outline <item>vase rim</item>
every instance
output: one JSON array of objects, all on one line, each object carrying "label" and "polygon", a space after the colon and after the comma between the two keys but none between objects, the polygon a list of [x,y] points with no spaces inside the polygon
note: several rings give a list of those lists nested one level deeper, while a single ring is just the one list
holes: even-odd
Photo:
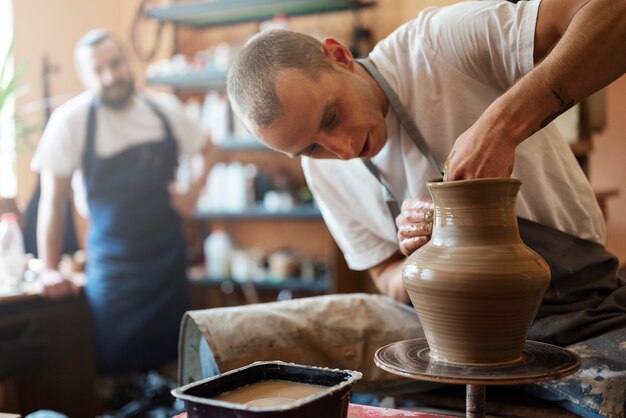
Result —
[{"label": "vase rim", "polygon": [[427,184],[429,188],[451,188],[457,186],[466,186],[478,184],[500,184],[505,183],[516,184],[520,184],[522,183],[520,179],[512,177],[493,177],[479,178],[459,180],[447,181],[444,182],[442,177],[430,180]]}]

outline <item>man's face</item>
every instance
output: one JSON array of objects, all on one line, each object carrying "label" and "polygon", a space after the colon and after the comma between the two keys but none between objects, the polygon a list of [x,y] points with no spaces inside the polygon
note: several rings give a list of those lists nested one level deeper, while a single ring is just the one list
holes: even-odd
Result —
[{"label": "man's face", "polygon": [[297,70],[284,70],[277,77],[277,93],[283,106],[282,116],[267,128],[253,127],[253,132],[259,139],[271,148],[292,156],[303,155],[319,159],[336,159],[369,158],[377,154],[384,146],[386,139],[386,128],[384,122],[384,113],[371,88],[365,80],[346,68],[340,68],[334,71],[322,71],[319,81],[313,81]]},{"label": "man's face", "polygon": [[134,91],[134,82],[132,74],[129,67],[120,50],[113,40],[106,39],[93,47],[84,47],[78,57],[78,62],[82,78],[87,88],[99,96],[103,104],[116,108],[124,106],[128,102]]}]

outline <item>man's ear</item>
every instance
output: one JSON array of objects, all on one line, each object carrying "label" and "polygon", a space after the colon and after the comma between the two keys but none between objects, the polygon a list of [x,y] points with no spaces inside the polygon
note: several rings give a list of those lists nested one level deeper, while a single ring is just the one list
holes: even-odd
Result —
[{"label": "man's ear", "polygon": [[354,60],[350,50],[340,43],[340,42],[333,38],[327,38],[322,41],[322,46],[324,50],[325,55],[333,62],[348,69],[352,69],[354,65]]}]

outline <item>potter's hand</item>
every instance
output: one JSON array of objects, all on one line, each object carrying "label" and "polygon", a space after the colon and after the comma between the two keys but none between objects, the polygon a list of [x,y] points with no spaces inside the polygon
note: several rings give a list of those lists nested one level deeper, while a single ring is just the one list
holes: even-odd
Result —
[{"label": "potter's hand", "polygon": [[69,296],[73,296],[79,294],[79,288],[75,283],[65,278],[56,270],[45,270],[40,274],[39,279],[42,285],[41,292],[42,296],[52,299],[60,299]]},{"label": "potter's hand", "polygon": [[474,125],[457,138],[453,148],[447,159],[444,170],[444,181],[491,177],[509,177],[513,169],[515,148],[517,144],[506,133],[498,134],[499,129],[495,128],[490,121],[490,115],[483,115]]},{"label": "potter's hand", "polygon": [[182,219],[191,219],[195,211],[199,193],[197,189],[192,187],[189,191],[182,193],[179,191],[177,185],[172,181],[168,186],[168,190],[170,195],[171,203],[174,209]]},{"label": "potter's hand", "polygon": [[414,198],[405,200],[402,204],[401,213],[396,218],[396,223],[398,230],[397,234],[400,250],[406,257],[422,246],[430,239],[433,223],[433,210],[434,206],[431,199],[425,198]]}]

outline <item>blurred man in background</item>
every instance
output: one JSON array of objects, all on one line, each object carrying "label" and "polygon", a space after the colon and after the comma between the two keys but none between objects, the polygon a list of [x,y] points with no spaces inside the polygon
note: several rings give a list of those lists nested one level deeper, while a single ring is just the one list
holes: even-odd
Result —
[{"label": "blurred man in background", "polygon": [[[180,319],[188,307],[186,272],[185,240],[180,220],[191,215],[204,182],[208,165],[207,141],[196,124],[184,116],[182,107],[172,95],[136,92],[132,71],[119,43],[105,30],[92,30],[77,43],[75,54],[77,71],[87,90],[57,109],[52,115],[42,137],[32,163],[32,168],[41,174],[42,193],[39,207],[38,250],[46,269],[42,276],[44,296],[55,298],[77,293],[77,286],[58,272],[64,217],[63,203],[73,187],[78,211],[89,219],[86,295],[91,309],[99,374],[107,376],[154,369],[177,359],[177,342]],[[186,191],[180,193],[173,183],[179,156],[202,153],[204,166]]]}]

